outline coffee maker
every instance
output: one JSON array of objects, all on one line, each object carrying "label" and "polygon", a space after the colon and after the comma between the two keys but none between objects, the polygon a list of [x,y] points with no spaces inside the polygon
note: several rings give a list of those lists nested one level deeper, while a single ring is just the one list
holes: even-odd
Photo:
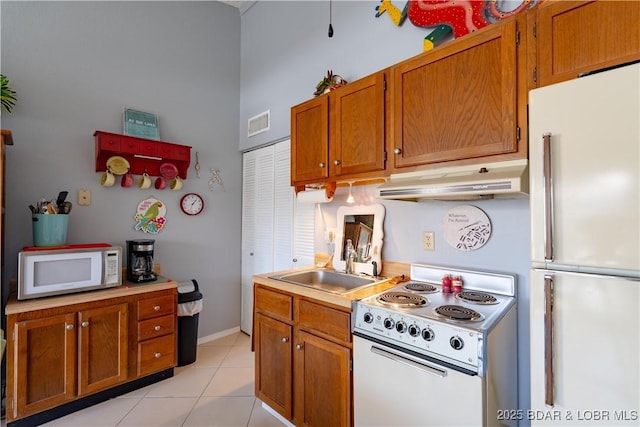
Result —
[{"label": "coffee maker", "polygon": [[148,282],[157,280],[157,276],[153,270],[154,240],[150,239],[141,239],[137,240],[127,240],[127,280],[137,283]]}]

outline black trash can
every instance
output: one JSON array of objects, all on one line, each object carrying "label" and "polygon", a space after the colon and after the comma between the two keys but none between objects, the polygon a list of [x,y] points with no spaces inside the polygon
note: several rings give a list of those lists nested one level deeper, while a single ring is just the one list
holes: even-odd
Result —
[{"label": "black trash can", "polygon": [[191,281],[178,283],[178,366],[183,366],[195,362],[197,349],[198,326],[199,314],[202,309],[202,301],[203,297],[200,291],[196,280],[192,279]]}]

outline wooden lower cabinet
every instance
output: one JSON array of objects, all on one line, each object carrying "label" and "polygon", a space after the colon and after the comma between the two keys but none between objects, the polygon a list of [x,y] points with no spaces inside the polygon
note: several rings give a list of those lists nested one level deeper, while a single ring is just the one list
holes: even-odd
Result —
[{"label": "wooden lower cabinet", "polygon": [[[7,315],[7,384],[6,415],[9,422],[31,416],[117,386],[151,373],[174,367],[176,358],[175,312],[177,293],[172,289],[69,305],[15,312],[22,303],[14,300],[9,302],[12,313]],[[155,318],[139,321],[138,306],[143,301],[157,301],[164,300],[168,307]],[[138,357],[136,346],[132,344],[132,339],[150,347],[150,357]],[[141,333],[141,324],[154,331],[158,338],[145,330]]]},{"label": "wooden lower cabinet", "polygon": [[351,368],[352,350],[350,330],[350,312],[346,309],[332,306],[319,301],[280,291],[271,290],[256,283],[254,295],[254,345],[256,365],[256,375],[255,380],[256,396],[284,417],[298,426],[352,426],[352,376]]}]

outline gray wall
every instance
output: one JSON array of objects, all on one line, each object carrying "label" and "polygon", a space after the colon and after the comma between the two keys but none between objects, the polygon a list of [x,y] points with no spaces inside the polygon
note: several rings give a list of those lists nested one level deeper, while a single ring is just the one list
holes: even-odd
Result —
[{"label": "gray wall", "polygon": [[[401,27],[395,27],[387,16],[374,17],[377,1],[333,1],[334,38],[327,38],[329,11],[328,1],[280,2],[267,1],[254,4],[242,17],[242,85],[240,109],[240,148],[244,149],[280,139],[290,133],[290,107],[311,98],[317,82],[331,69],[350,81],[360,78],[422,52],[422,40],[429,31],[415,27],[408,21]],[[450,247],[443,238],[442,221],[448,210],[464,203],[456,202],[426,202],[380,201],[373,198],[375,186],[369,185],[352,189],[358,204],[382,203],[386,209],[384,232],[383,260],[411,263],[428,263],[513,273],[518,276],[519,306],[519,331],[518,354],[520,378],[519,394],[520,408],[529,408],[529,318],[528,301],[530,253],[529,244],[529,199],[480,201],[469,203],[484,210],[492,221],[493,233],[488,243],[477,251],[463,252]],[[316,226],[316,250],[328,251],[323,234],[326,227],[335,227],[337,207],[345,204],[347,188],[339,188],[332,203],[320,205]],[[268,109],[272,111],[271,131],[247,139],[246,119]],[[435,231],[436,251],[428,252],[422,251],[422,231]],[[404,2],[393,2],[401,6]]]},{"label": "gray wall", "polygon": [[[156,238],[156,260],[161,263],[163,273],[176,280],[197,279],[204,295],[204,309],[200,316],[199,335],[204,336],[239,326],[240,301],[241,155],[238,151],[238,121],[240,81],[240,18],[237,8],[215,2],[20,2],[1,1],[2,36],[1,43],[2,73],[8,75],[19,96],[13,115],[2,114],[2,127],[13,130],[15,146],[7,148],[6,176],[5,281],[16,276],[16,254],[21,248],[32,244],[31,222],[28,206],[42,197],[53,198],[62,190],[68,190],[74,206],[70,218],[68,243],[104,241],[123,246],[128,238]],[[122,110],[124,106],[158,114],[161,139],[192,146],[199,154],[202,177],[196,178],[192,164],[182,190],[178,192],[119,187],[103,188],[98,184],[101,173],[95,172],[94,133],[95,129],[122,133]],[[135,231],[133,217],[139,201],[153,195],[167,204],[167,227],[155,236]],[[205,211],[197,217],[188,217],[179,210],[179,198],[187,192],[199,192],[205,199]],[[226,191],[208,189],[209,167],[220,169]],[[77,205],[77,191],[81,187],[92,191],[92,205]]]}]

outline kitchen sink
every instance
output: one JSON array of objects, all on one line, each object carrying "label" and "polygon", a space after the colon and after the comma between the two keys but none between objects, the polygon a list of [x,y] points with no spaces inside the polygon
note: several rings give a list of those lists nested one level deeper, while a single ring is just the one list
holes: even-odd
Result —
[{"label": "kitchen sink", "polygon": [[271,276],[269,278],[293,284],[317,289],[338,294],[345,294],[367,286],[378,284],[381,280],[373,278],[354,275],[339,272],[331,270],[317,269]]}]

